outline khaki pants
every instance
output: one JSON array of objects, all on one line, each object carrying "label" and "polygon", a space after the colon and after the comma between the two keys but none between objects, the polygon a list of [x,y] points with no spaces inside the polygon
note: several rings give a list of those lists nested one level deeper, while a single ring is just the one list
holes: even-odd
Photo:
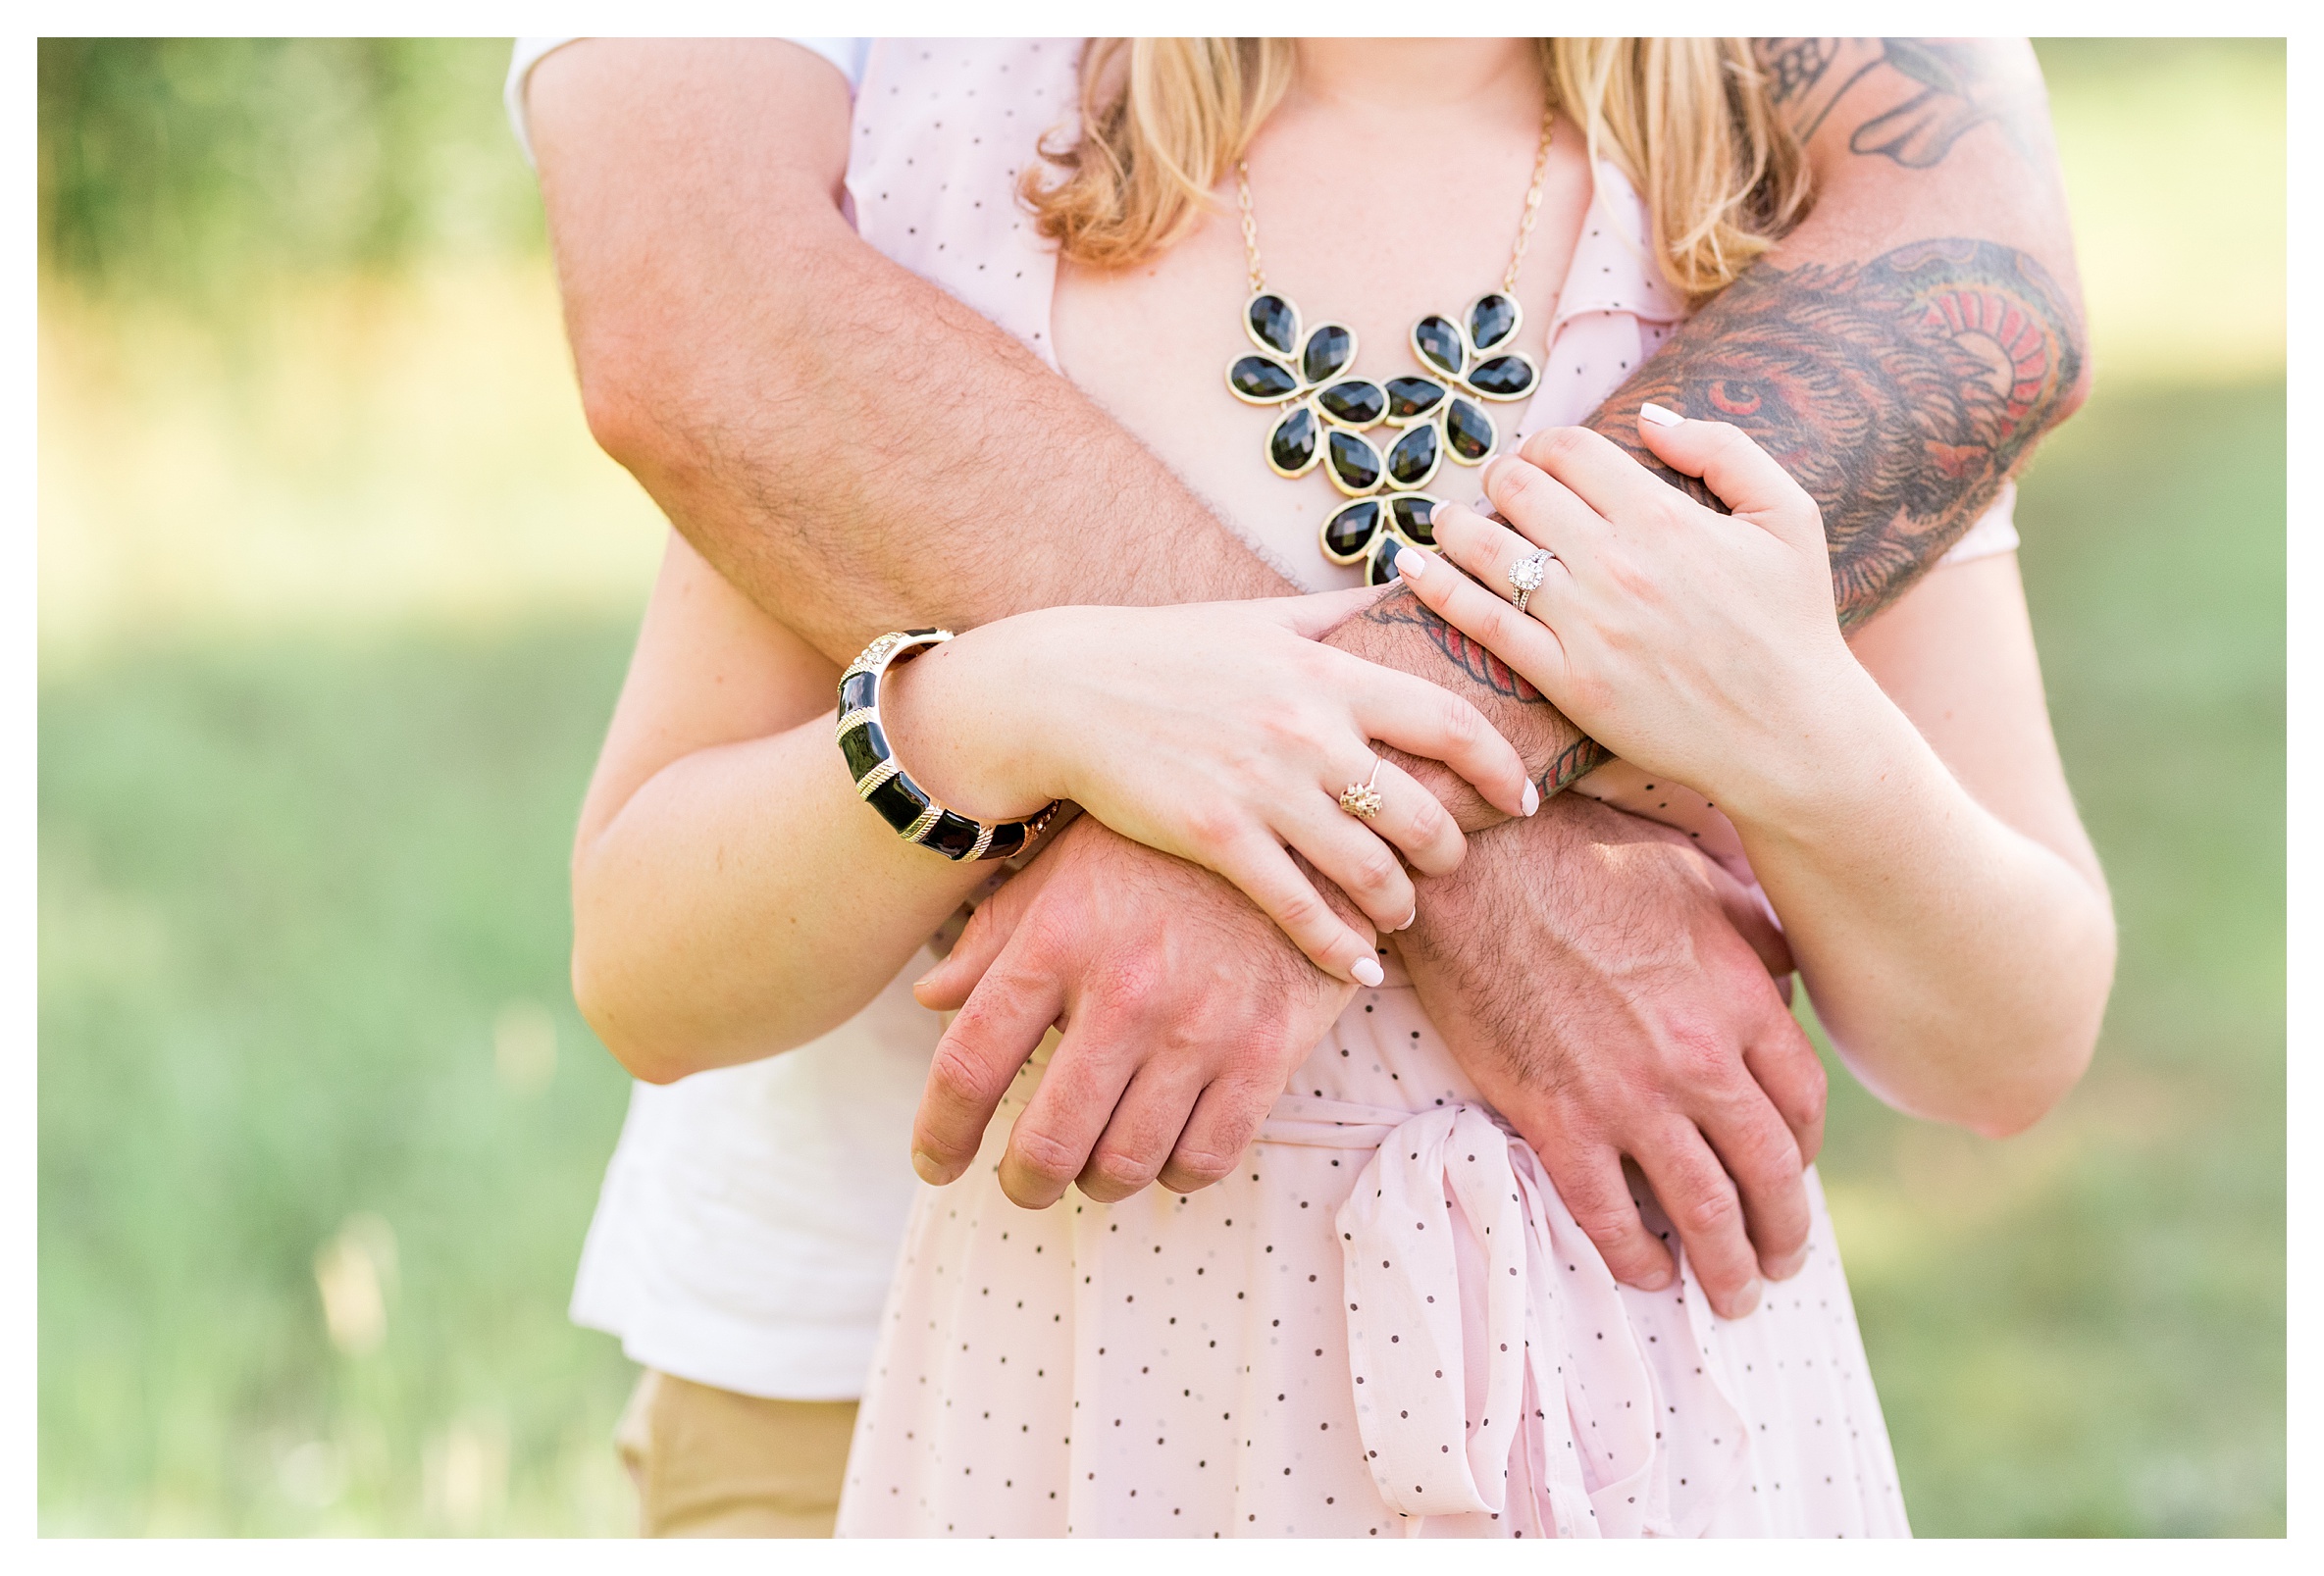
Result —
[{"label": "khaki pants", "polygon": [[703,1386],[649,1369],[643,1374],[616,1430],[615,1447],[639,1493],[642,1537],[825,1538],[832,1536],[857,1403],[766,1399]]}]

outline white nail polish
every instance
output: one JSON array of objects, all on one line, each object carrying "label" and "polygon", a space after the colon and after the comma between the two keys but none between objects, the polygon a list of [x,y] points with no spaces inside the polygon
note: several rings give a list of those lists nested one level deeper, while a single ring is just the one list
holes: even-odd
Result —
[{"label": "white nail polish", "polygon": [[1426,554],[1417,549],[1407,547],[1399,549],[1394,561],[1396,570],[1400,578],[1408,580],[1417,580],[1426,572]]},{"label": "white nail polish", "polygon": [[1524,785],[1522,802],[1522,806],[1524,816],[1531,817],[1537,812],[1541,802],[1539,790],[1529,779]]},{"label": "white nail polish", "polygon": [[1361,984],[1369,988],[1379,988],[1384,980],[1384,972],[1375,958],[1368,956],[1355,961],[1350,973]]},{"label": "white nail polish", "polygon": [[1641,405],[1640,414],[1642,419],[1654,425],[1668,428],[1680,425],[1685,418],[1654,402],[1647,402]]},{"label": "white nail polish", "polygon": [[1407,920],[1395,927],[1396,931],[1400,932],[1408,930],[1417,922],[1417,902],[1415,907],[1408,916]]}]

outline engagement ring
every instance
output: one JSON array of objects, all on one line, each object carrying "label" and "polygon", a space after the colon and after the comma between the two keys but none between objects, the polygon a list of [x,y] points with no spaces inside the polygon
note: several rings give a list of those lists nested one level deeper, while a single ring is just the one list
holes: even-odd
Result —
[{"label": "engagement ring", "polygon": [[1338,797],[1339,806],[1351,815],[1368,822],[1375,816],[1384,805],[1384,798],[1372,785],[1376,779],[1380,763],[1376,757],[1370,778],[1361,783],[1351,783]]},{"label": "engagement ring", "polygon": [[1515,561],[1508,570],[1508,580],[1514,591],[1514,604],[1519,612],[1525,613],[1530,594],[1543,583],[1546,563],[1556,555],[1544,548],[1537,548],[1532,552]]}]

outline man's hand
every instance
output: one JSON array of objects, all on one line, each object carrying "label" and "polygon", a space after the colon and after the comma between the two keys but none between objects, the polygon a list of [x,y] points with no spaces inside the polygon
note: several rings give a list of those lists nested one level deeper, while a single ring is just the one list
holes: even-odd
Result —
[{"label": "man's hand", "polygon": [[[1129,841],[1085,816],[981,906],[947,960],[915,989],[925,1006],[961,1009],[939,1043],[913,1132],[914,1165],[925,1180],[942,1186],[966,1170],[1008,1085],[1054,1022],[1064,1031],[1034,1099],[1016,1122],[999,1172],[1004,1193],[1023,1207],[1047,1208],[1073,1183],[1101,1202],[1126,1197],[1157,1180],[1176,1192],[1194,1192],[1230,1172],[1297,1067],[1353,996],[1354,988],[1318,972],[1244,895],[1210,871]],[[1368,930],[1351,908],[1342,917]]]},{"label": "man's hand", "polygon": [[1679,834],[1570,793],[1528,820],[1477,840],[1462,869],[1429,884],[1420,922],[1398,941],[1424,1008],[1481,1093],[1537,1151],[1567,1205],[1619,1279],[1650,1290],[1669,1284],[1673,1256],[1642,1220],[1623,1172],[1626,1155],[1635,1161],[1676,1229],[1714,1308],[1727,1318],[1745,1315],[1759,1301],[1759,1274],[1785,1279],[1803,1263],[1809,1220],[1802,1172],[1820,1146],[1827,1085],[1821,1064],[1775,984],[1791,969],[1782,937],[1742,887]]}]

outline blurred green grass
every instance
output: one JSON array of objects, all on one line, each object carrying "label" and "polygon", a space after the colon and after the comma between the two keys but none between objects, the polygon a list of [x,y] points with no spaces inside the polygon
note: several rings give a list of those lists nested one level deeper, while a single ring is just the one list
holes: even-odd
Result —
[{"label": "blurred green grass", "polygon": [[[631,1514],[607,1443],[632,1371],[610,1342],[564,1323],[569,1278],[627,1086],[569,1006],[565,845],[659,539],[651,509],[582,432],[528,188],[491,98],[502,50],[491,42],[72,46],[42,45],[41,673],[39,734],[39,1517],[44,1532],[622,1532]],[[2023,488],[2024,567],[2065,759],[2116,890],[2124,957],[2104,1042],[2090,1080],[2036,1132],[1999,1145],[1896,1118],[1837,1073],[1826,1174],[1917,1527],[1925,1533],[2282,1533],[2285,1517],[2283,46],[2261,44],[2044,44],[2098,350],[2099,394],[2039,457]]]}]

